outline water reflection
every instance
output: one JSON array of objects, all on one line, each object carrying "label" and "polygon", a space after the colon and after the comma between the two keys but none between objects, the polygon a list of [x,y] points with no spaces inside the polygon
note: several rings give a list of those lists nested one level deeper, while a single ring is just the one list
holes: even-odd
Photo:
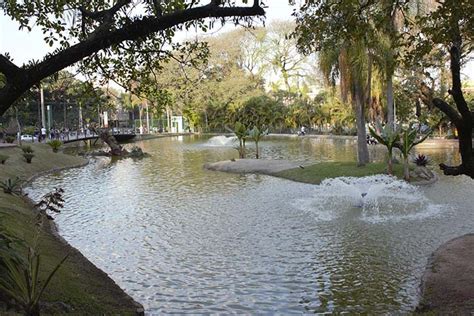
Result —
[{"label": "water reflection", "polygon": [[[400,221],[367,221],[360,209],[351,209],[327,218],[324,214],[341,211],[314,207],[306,211],[300,202],[315,195],[317,187],[264,176],[228,174],[203,170],[204,163],[233,158],[238,154],[232,147],[207,147],[205,138],[185,137],[180,140],[171,138],[144,141],[136,143],[153,156],[149,159],[112,162],[107,159],[97,159],[85,168],[69,170],[37,179],[27,191],[34,199],[55,186],[62,186],[66,192],[66,208],[56,219],[62,235],[96,264],[103,269],[122,287],[145,306],[149,314],[176,313],[295,313],[314,312],[389,313],[410,311],[417,302],[419,280],[430,253],[444,241],[471,231],[474,224],[472,181],[466,177],[444,178],[436,185],[422,190],[422,194],[434,204],[447,205],[438,216]],[[307,161],[353,160],[356,156],[356,144],[352,139],[282,138],[275,137],[262,142],[262,156]],[[455,147],[438,149],[430,145],[417,149],[439,161],[458,159]],[[371,147],[375,159],[383,159],[385,152],[381,147]],[[446,187],[453,193],[447,196]]]}]

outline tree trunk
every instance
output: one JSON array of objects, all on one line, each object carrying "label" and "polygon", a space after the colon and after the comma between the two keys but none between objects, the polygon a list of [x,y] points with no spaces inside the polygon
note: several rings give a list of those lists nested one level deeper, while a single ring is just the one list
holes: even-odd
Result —
[{"label": "tree trunk", "polygon": [[404,157],[404,178],[407,182],[408,181],[410,180],[409,165],[408,156],[406,157]]},{"label": "tree trunk", "polygon": [[393,175],[393,159],[392,161],[393,154],[391,150],[388,152],[387,159],[387,172],[389,175]]},{"label": "tree trunk", "polygon": [[364,97],[361,84],[356,82],[357,83],[353,83],[353,88],[356,111],[357,139],[358,157],[358,165],[363,166],[369,162],[369,154],[367,142],[365,120],[364,101]]},{"label": "tree trunk", "polygon": [[440,167],[443,171],[445,175],[459,175],[464,174],[474,178],[474,161],[472,143],[472,122],[462,122],[461,125],[457,128],[458,132],[459,149],[461,157],[462,162],[460,166],[456,166],[454,167],[445,165],[444,163],[440,164]]},{"label": "tree trunk", "polygon": [[113,135],[110,134],[108,130],[101,130],[103,131],[99,131],[99,135],[100,139],[106,143],[110,148],[110,154],[113,156],[120,156],[120,157],[124,156],[128,154],[128,151],[122,148],[118,143],[116,139]]},{"label": "tree trunk", "polygon": [[255,142],[256,146],[256,159],[259,159],[259,152],[258,141]]},{"label": "tree trunk", "polygon": [[458,24],[455,24],[453,31],[453,44],[450,49],[450,64],[452,84],[452,89],[449,91],[457,107],[454,108],[446,102],[438,98],[432,98],[432,93],[427,87],[422,85],[422,97],[424,102],[435,106],[448,116],[452,123],[456,126],[458,133],[459,149],[462,161],[460,166],[448,166],[442,163],[440,167],[443,171],[445,175],[459,175],[464,174],[474,179],[474,163],[472,139],[472,131],[474,122],[473,115],[463,95],[461,79],[461,55],[462,43]]},{"label": "tree trunk", "polygon": [[387,122],[389,126],[393,129],[395,128],[394,111],[394,104],[393,83],[393,75],[388,75],[386,83],[386,87],[387,107]]}]

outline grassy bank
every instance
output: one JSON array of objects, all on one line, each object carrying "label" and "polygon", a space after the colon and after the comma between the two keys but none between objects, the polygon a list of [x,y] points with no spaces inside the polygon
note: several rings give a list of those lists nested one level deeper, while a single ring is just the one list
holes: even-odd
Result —
[{"label": "grassy bank", "polygon": [[[295,181],[314,184],[318,184],[323,180],[327,178],[332,178],[345,176],[348,177],[360,177],[373,175],[377,174],[386,173],[386,163],[371,163],[359,168],[355,162],[323,162],[301,168],[298,168],[281,171],[273,174],[275,176]],[[403,165],[399,164],[394,164],[394,175],[402,179],[403,175]]]},{"label": "grassy bank", "polygon": [[[59,314],[70,313],[78,315],[136,315],[138,305],[118,287],[106,274],[97,268],[77,251],[61,240],[50,225],[46,225],[40,231],[38,249],[41,259],[40,274],[43,280],[66,254],[70,254],[68,259],[56,274],[45,292],[42,301],[45,303],[41,314]],[[87,161],[79,157],[58,153],[53,153],[49,146],[42,144],[32,145],[36,153],[31,164],[27,164],[24,159],[20,148],[0,148],[0,154],[10,156],[4,165],[0,165],[0,181],[18,176],[25,180],[45,172],[84,165]],[[13,236],[31,245],[37,234],[35,224],[35,214],[29,201],[20,197],[6,194],[0,191],[0,216],[1,224]],[[20,251],[26,253],[26,247],[21,247]],[[3,309],[0,305],[0,315]]]}]

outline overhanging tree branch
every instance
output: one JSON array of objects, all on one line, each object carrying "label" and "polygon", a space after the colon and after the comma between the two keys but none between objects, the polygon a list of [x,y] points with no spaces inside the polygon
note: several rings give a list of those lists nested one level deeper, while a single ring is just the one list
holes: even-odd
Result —
[{"label": "overhanging tree branch", "polygon": [[438,98],[434,98],[432,102],[433,102],[433,105],[449,117],[450,120],[458,127],[460,126],[462,118],[459,114],[454,108],[444,101]]},{"label": "overhanging tree branch", "polygon": [[205,6],[179,11],[159,17],[145,17],[128,24],[120,29],[112,30],[105,30],[91,38],[85,40],[46,59],[42,62],[34,66],[31,70],[36,77],[46,77],[81,60],[95,52],[127,40],[133,40],[143,38],[155,33],[186,22],[210,17],[214,18],[236,16],[251,16],[264,15],[265,11],[259,7],[234,7],[224,8],[210,4]]},{"label": "overhanging tree branch", "polygon": [[462,118],[458,111],[446,102],[439,98],[433,98],[432,93],[433,95],[432,89],[427,86],[423,81],[421,84],[421,93],[420,97],[423,102],[430,108],[435,107],[444,113],[456,126],[456,127],[460,127],[462,122]]},{"label": "overhanging tree branch", "polygon": [[79,9],[81,13],[84,17],[86,17],[90,18],[94,20],[100,20],[104,19],[105,20],[110,21],[115,13],[116,13],[123,7],[132,2],[130,1],[132,0],[118,0],[117,3],[110,8],[106,10],[96,11],[90,11],[84,8],[83,6],[79,7]]},{"label": "overhanging tree branch", "polygon": [[[149,16],[129,22],[119,29],[105,28],[93,33],[87,38],[79,43],[47,57],[42,62],[21,71],[17,68],[12,67],[7,61],[6,57],[0,59],[0,66],[7,76],[7,84],[0,91],[0,115],[4,113],[11,105],[17,99],[33,85],[45,78],[97,52],[125,41],[139,40],[161,31],[192,21],[210,18],[241,17],[265,15],[265,11],[258,5],[259,1],[255,0],[253,6],[229,7],[216,6],[214,2],[198,7],[180,10],[160,16]],[[125,5],[128,0],[121,0],[116,5]]]},{"label": "overhanging tree branch", "polygon": [[1,54],[0,55],[0,73],[3,73],[7,79],[13,76],[21,71],[21,69],[8,59],[5,55]]}]

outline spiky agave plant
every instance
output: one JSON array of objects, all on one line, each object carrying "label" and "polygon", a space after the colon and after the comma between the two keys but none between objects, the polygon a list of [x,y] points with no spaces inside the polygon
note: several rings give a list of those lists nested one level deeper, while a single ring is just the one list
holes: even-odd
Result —
[{"label": "spiky agave plant", "polygon": [[422,154],[418,154],[418,155],[414,157],[412,161],[418,166],[423,166],[423,167],[427,165],[431,162],[429,158],[429,157],[425,156],[427,155]]},{"label": "spiky agave plant", "polygon": [[47,144],[52,148],[53,152],[57,153],[62,145],[63,144],[62,141],[56,139],[49,141]]},{"label": "spiky agave plant", "polygon": [[23,153],[33,153],[34,151],[30,145],[24,145],[20,147],[22,149]]},{"label": "spiky agave plant", "polygon": [[2,188],[4,193],[9,194],[18,195],[22,192],[20,184],[21,184],[21,180],[18,176],[16,178],[12,180],[13,179],[9,178],[5,180],[0,182],[0,188]]},{"label": "spiky agave plant", "polygon": [[40,256],[33,248],[29,248],[28,257],[24,259],[18,256],[13,256],[12,253],[0,253],[2,260],[2,278],[0,278],[0,290],[13,299],[23,308],[25,315],[34,316],[39,315],[40,311],[40,307],[39,302],[45,290],[56,273],[69,256],[69,253],[61,260],[49,274],[44,282],[41,282],[39,277],[40,265]]}]

